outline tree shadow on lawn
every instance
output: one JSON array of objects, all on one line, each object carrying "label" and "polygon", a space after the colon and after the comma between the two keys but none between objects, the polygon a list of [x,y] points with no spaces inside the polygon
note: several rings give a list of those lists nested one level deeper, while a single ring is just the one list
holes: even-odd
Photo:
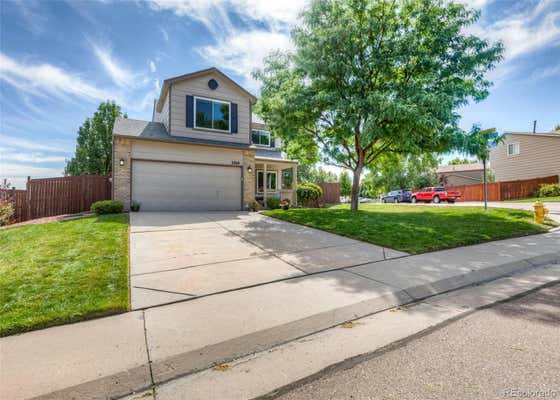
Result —
[{"label": "tree shadow on lawn", "polygon": [[530,220],[530,213],[519,210],[504,210],[496,209],[481,213],[480,209],[471,211],[467,209],[447,211],[443,209],[433,210],[390,211],[360,210],[356,212],[338,209],[295,209],[286,211],[275,211],[267,215],[291,222],[297,223],[390,248],[411,253],[418,253],[480,243],[488,241],[546,232],[548,227],[534,224]]}]

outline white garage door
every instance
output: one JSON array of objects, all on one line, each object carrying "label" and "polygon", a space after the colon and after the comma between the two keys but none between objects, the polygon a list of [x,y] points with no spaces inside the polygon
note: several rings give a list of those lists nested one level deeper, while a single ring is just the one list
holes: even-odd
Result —
[{"label": "white garage door", "polygon": [[133,161],[132,168],[132,200],[141,202],[141,210],[148,211],[182,211],[241,210],[241,168],[233,167],[175,163],[140,161]]}]

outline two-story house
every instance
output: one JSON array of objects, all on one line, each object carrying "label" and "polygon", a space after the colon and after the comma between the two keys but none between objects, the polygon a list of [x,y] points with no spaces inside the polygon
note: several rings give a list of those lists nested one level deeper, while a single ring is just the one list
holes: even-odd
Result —
[{"label": "two-story house", "polygon": [[531,133],[529,132],[506,132],[504,141],[490,151],[490,165],[494,172],[497,181],[506,181],[521,180],[554,176],[560,176],[560,132]]},{"label": "two-story house", "polygon": [[194,210],[245,210],[256,199],[264,203],[270,196],[296,201],[297,161],[286,159],[280,149],[279,140],[273,138],[262,121],[252,115],[252,108],[257,98],[216,68],[211,68],[164,80],[159,98],[155,100],[152,121],[145,121],[121,118],[116,121],[113,130],[113,198],[123,202],[128,209],[132,201],[140,202],[142,210],[163,211]]}]

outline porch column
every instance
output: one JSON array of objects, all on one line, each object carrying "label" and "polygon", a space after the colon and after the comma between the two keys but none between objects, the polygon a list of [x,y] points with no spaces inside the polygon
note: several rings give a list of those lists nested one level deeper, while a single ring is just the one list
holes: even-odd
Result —
[{"label": "porch column", "polygon": [[263,190],[263,203],[264,207],[266,207],[267,193],[267,185],[268,181],[267,176],[267,163],[265,162],[263,166],[263,181],[264,185]]}]

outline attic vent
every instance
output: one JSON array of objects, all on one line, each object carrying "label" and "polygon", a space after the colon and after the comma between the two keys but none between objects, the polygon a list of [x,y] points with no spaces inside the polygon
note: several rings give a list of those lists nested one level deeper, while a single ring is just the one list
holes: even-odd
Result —
[{"label": "attic vent", "polygon": [[218,85],[218,82],[214,79],[210,79],[208,82],[208,87],[212,90],[213,90],[217,89]]}]

